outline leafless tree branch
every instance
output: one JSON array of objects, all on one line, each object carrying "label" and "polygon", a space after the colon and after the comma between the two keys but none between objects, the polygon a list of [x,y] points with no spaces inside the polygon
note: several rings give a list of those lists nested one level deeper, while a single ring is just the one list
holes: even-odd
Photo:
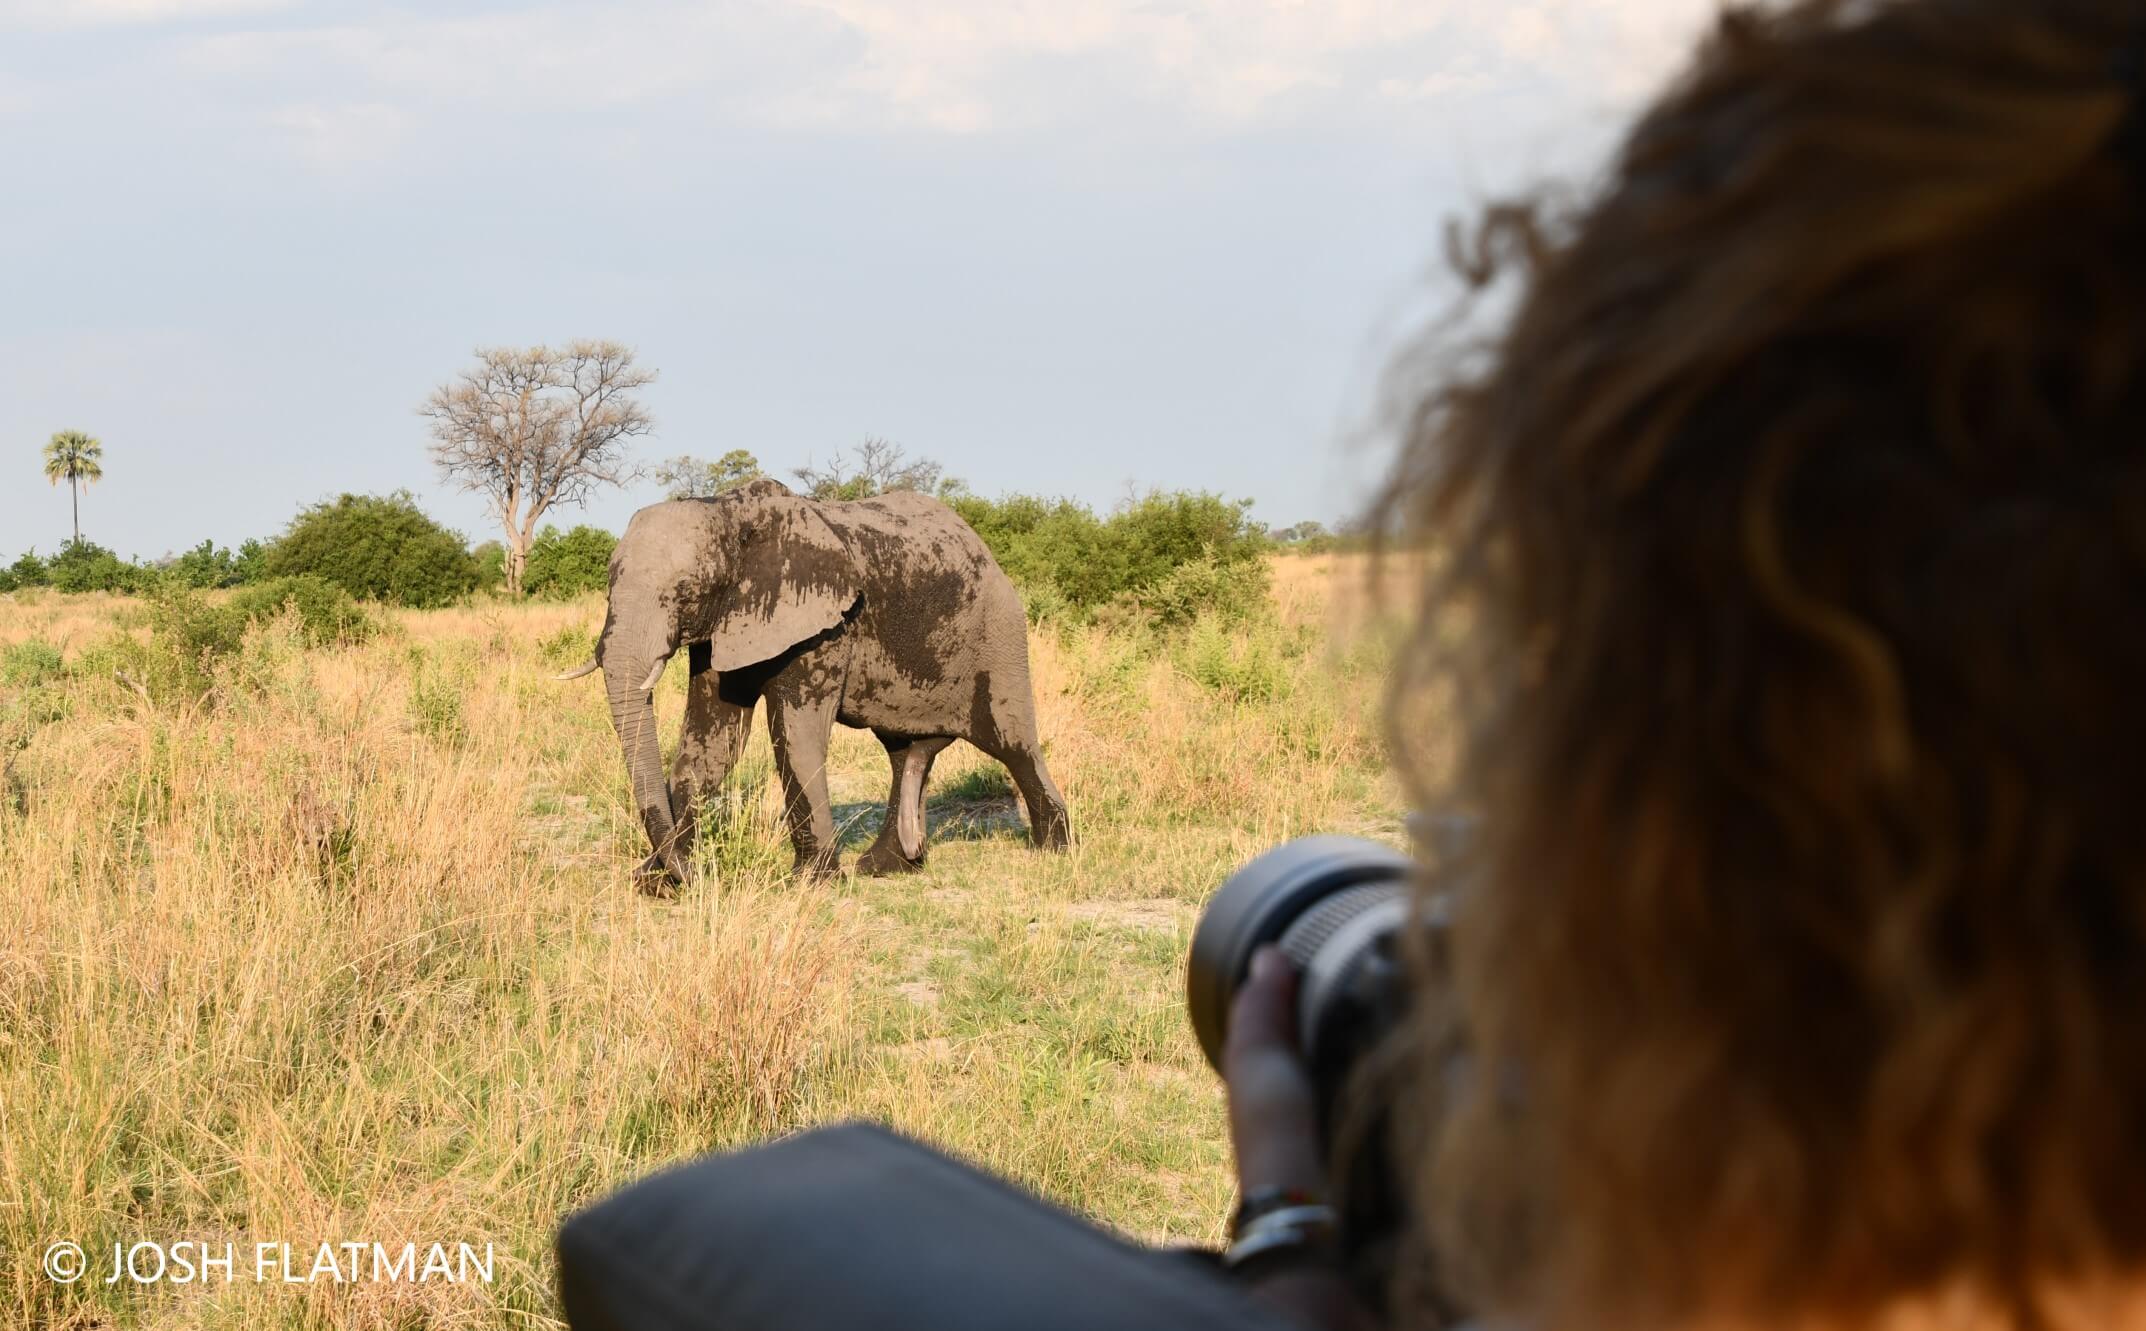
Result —
[{"label": "leafless tree branch", "polygon": [[476,364],[432,392],[418,410],[431,422],[431,453],[442,479],[489,498],[505,534],[507,588],[516,593],[539,520],[554,506],[583,504],[598,486],[624,484],[637,474],[627,455],[628,442],[653,430],[653,419],[634,395],[656,380],[657,372],[636,367],[633,350],[610,340],[579,340],[556,349],[547,346],[478,349]]}]

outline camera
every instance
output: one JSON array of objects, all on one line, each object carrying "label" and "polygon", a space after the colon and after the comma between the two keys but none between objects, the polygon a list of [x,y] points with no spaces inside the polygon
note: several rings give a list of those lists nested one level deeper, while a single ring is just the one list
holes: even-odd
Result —
[{"label": "camera", "polygon": [[[766,1146],[709,1158],[648,1178],[568,1220],[558,1239],[563,1298],[571,1325],[584,1331],[708,1328],[1035,1327],[1280,1329],[1272,1314],[1247,1298],[1213,1261],[1133,1246],[961,1162],[867,1124],[818,1128]],[[1382,1088],[1364,1086],[1378,1047],[1426,997],[1402,947],[1412,925],[1429,924],[1434,945],[1442,915],[1413,885],[1419,862],[1397,849],[1353,837],[1317,836],[1289,842],[1251,860],[1220,885],[1195,928],[1188,970],[1189,1018],[1204,1053],[1219,1068],[1231,1003],[1259,946],[1273,942],[1299,966],[1298,1036],[1317,1088],[1336,1193],[1342,1259],[1368,1307],[1384,1306],[1394,1240],[1406,1231]],[[1447,854],[1466,824],[1412,817],[1408,826],[1420,854]]]}]

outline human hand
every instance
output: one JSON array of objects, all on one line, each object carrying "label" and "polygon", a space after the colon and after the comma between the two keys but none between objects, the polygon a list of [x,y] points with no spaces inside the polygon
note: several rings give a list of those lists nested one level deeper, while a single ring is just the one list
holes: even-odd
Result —
[{"label": "human hand", "polygon": [[1326,1177],[1314,1086],[1299,1051],[1295,1015],[1297,979],[1293,964],[1272,945],[1260,948],[1251,959],[1249,976],[1232,1001],[1222,1063],[1228,1095],[1230,1126],[1241,1196],[1263,1188],[1283,1188],[1325,1197]]},{"label": "human hand", "polygon": [[[1267,945],[1253,955],[1248,978],[1232,1002],[1222,1062],[1241,1197],[1263,1189],[1283,1189],[1321,1200],[1329,1197],[1316,1090],[1300,1052],[1296,1028],[1297,975],[1293,966],[1279,949]],[[1338,1271],[1328,1266],[1295,1266],[1255,1279],[1249,1287],[1257,1297],[1296,1321],[1331,1331],[1359,1331],[1373,1324]]]}]

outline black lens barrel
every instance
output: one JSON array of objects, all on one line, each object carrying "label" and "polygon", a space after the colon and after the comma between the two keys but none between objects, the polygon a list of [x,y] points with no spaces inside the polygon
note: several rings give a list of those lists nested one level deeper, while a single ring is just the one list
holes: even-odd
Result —
[{"label": "black lens barrel", "polygon": [[1251,954],[1264,944],[1278,942],[1299,968],[1311,971],[1318,952],[1350,920],[1406,891],[1416,866],[1402,851],[1363,839],[1338,836],[1313,836],[1292,841],[1254,858],[1224,882],[1211,899],[1195,930],[1188,967],[1188,1004],[1193,1028],[1209,1063],[1219,1069],[1231,1001],[1248,973]]}]

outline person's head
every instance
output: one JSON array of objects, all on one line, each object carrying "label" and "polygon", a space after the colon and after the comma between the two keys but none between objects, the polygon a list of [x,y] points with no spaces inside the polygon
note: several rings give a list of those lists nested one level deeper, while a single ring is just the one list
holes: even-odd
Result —
[{"label": "person's head", "polygon": [[1524,284],[1489,353],[1416,404],[1388,504],[1436,553],[1404,692],[1451,681],[1463,730],[1451,769],[1415,792],[1480,812],[1484,835],[1455,930],[1458,1002],[1485,1069],[1511,1070],[1517,1097],[1470,1096],[1443,1127],[1419,1180],[1445,1266],[1488,1308],[1543,1315],[1543,1325],[1856,1324],[1906,1302],[1951,1295],[2022,1326],[2063,1307],[2036,1301],[2146,1274],[2146,609],[2146,109],[2118,72],[2120,52],[2146,41],[2146,8],[2129,3],[1919,0],[1851,5],[1813,1],[1722,18],[1690,68],[1633,128],[1606,183],[1568,215],[1495,209],[1457,266],[1479,284],[1502,263]]}]

